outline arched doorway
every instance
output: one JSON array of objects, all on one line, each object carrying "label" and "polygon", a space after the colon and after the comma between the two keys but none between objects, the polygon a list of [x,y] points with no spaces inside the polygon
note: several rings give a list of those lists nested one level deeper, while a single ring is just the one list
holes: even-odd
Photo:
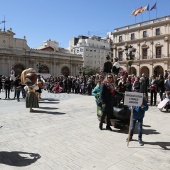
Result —
[{"label": "arched doorway", "polygon": [[48,67],[43,65],[43,67],[42,65],[39,69],[39,73],[49,73],[49,68]]},{"label": "arched doorway", "polygon": [[154,74],[157,78],[159,75],[164,75],[164,72],[162,67],[160,66],[156,66],[154,69]]},{"label": "arched doorway", "polygon": [[25,66],[22,64],[17,64],[15,65],[14,65],[13,69],[15,72],[15,76],[20,75],[21,75],[22,71],[25,70]]},{"label": "arched doorway", "polygon": [[68,67],[66,66],[62,68],[61,73],[65,76],[69,76],[70,72]]},{"label": "arched doorway", "polygon": [[140,71],[140,77],[144,72],[145,76],[149,77],[149,68],[145,66],[141,68]]},{"label": "arched doorway", "polygon": [[135,67],[131,67],[131,74],[137,75],[137,72]]}]

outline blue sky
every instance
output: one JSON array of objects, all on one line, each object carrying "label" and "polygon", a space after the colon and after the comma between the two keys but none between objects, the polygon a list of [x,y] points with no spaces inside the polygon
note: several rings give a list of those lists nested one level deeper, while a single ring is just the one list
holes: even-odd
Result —
[{"label": "blue sky", "polygon": [[[135,23],[135,17],[133,16],[130,17],[131,12],[141,6],[143,7],[147,5],[153,6],[156,0],[0,0],[0,21],[4,20],[4,14],[6,21],[6,29],[12,28],[15,34],[15,38],[22,38],[26,35],[27,44],[32,48],[42,45],[43,41],[50,39],[59,42],[60,47],[68,47],[70,38],[76,37],[80,35],[95,35],[105,37],[108,32],[114,31],[114,27],[115,28]],[[170,0],[157,0],[157,17],[161,17],[163,16],[170,15]],[[141,22],[149,19],[149,12],[144,12],[143,14],[139,14],[136,18],[136,22]],[[156,10],[152,10],[150,13],[150,19],[156,18]],[[3,28],[3,24],[0,24],[0,28],[4,29]]]}]

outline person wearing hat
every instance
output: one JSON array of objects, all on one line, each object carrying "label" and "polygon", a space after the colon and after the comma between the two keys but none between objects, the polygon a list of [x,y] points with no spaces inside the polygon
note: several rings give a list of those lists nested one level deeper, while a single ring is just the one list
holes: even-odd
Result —
[{"label": "person wearing hat", "polygon": [[112,62],[110,61],[110,57],[107,53],[106,58],[106,63],[105,61],[103,69],[104,75],[105,77],[107,74],[112,72]]}]

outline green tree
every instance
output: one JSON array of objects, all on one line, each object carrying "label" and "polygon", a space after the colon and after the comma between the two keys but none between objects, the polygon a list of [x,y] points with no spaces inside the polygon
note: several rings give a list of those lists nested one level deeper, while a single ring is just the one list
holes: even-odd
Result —
[{"label": "green tree", "polygon": [[86,75],[96,75],[94,74],[99,73],[99,68],[92,67],[88,66],[84,67],[83,68],[83,73]]}]

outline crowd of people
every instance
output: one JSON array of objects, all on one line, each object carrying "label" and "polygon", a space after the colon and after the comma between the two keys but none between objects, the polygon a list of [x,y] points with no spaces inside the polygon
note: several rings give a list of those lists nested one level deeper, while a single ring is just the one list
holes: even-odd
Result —
[{"label": "crowd of people", "polygon": [[[123,103],[124,97],[122,97],[126,91],[131,92],[136,92],[143,93],[144,97],[143,104],[139,107],[133,106],[134,115],[129,140],[131,140],[133,135],[134,128],[137,120],[138,122],[139,138],[139,142],[142,146],[142,125],[144,114],[148,109],[148,102],[152,106],[157,106],[157,97],[158,92],[161,101],[165,98],[170,99],[170,75],[168,71],[165,71],[165,75],[161,75],[148,77],[143,73],[139,76],[133,75],[129,75],[124,73],[120,74],[119,70],[120,66],[116,58],[114,64],[109,61],[110,59],[108,55],[106,58],[107,60],[104,64],[103,71],[94,75],[64,76],[54,77],[52,76],[48,78],[44,79],[42,76],[38,75],[36,80],[33,85],[29,85],[30,81],[29,77],[26,84],[22,83],[22,75],[7,77],[0,75],[0,94],[3,90],[5,92],[4,99],[16,98],[19,103],[21,93],[23,98],[26,98],[26,107],[29,107],[31,113],[33,111],[34,105],[30,104],[32,99],[37,100],[41,100],[41,94],[43,90],[47,90],[50,93],[72,93],[86,95],[92,95],[96,97],[96,101],[100,96],[101,104],[100,108],[101,114],[102,112],[99,127],[102,131],[103,127],[103,121],[107,115],[106,128],[108,130],[112,130],[110,120],[110,115],[113,111],[113,107],[117,104],[115,100],[115,94],[120,94],[119,103],[122,102]],[[14,91],[14,96],[11,96],[11,91]],[[34,84],[38,88],[32,88]],[[35,108],[39,106],[37,102]],[[150,99],[149,101],[148,94],[149,93]],[[0,97],[2,98],[2,93]],[[136,116],[139,114],[141,116]],[[99,110],[99,106],[97,109]],[[33,97],[30,96],[33,95]]]},{"label": "crowd of people", "polygon": [[[143,93],[146,95],[147,100],[148,102],[148,93],[150,93],[150,106],[157,106],[158,93],[161,101],[168,95],[169,95],[170,87],[170,74],[160,75],[157,78],[154,74],[150,77],[147,77],[144,73],[140,76],[131,75],[125,76],[121,75],[119,76],[116,74],[112,74],[113,76],[114,84],[114,88],[118,91],[122,93],[125,93],[125,91],[131,91]],[[43,89],[46,90],[51,93],[71,93],[87,95],[91,95],[92,91],[95,87],[98,81],[103,81],[105,77],[109,72],[102,72],[104,73],[99,73],[95,75],[71,76],[64,76],[54,77],[52,76],[46,79],[44,79],[40,76],[39,75],[39,80],[41,80],[39,84],[39,90],[37,91],[39,94],[39,98],[41,98],[41,94]],[[1,75],[0,76],[0,92],[4,90],[5,94],[4,99],[17,98],[18,102],[21,94],[24,99],[25,97],[24,87],[21,83],[21,79],[19,75],[16,77],[15,81],[10,79],[10,77],[5,77]],[[14,90],[14,96],[11,96],[10,92]],[[166,95],[164,95],[166,90]],[[2,94],[1,97],[2,99]]]}]

